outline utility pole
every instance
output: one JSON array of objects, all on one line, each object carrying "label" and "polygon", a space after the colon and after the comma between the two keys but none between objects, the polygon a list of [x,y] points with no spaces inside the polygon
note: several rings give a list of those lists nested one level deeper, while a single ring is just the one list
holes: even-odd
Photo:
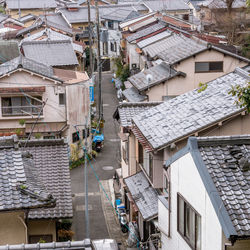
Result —
[{"label": "utility pole", "polygon": [[90,1],[92,0],[88,0],[88,25],[89,41],[89,55],[90,71],[90,78],[92,78],[93,70],[93,63],[92,48],[92,31],[91,16]]},{"label": "utility pole", "polygon": [[101,86],[102,76],[102,68],[100,52],[100,32],[99,17],[99,13],[98,0],[95,0],[96,16],[96,22],[97,40],[98,45],[97,48],[97,60],[98,78],[98,104],[99,118],[99,122],[102,118],[103,120],[103,115],[102,98],[102,90]]}]

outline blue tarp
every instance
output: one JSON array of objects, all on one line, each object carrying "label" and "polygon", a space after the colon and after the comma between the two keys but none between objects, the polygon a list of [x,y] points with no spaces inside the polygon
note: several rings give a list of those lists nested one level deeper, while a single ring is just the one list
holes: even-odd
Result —
[{"label": "blue tarp", "polygon": [[99,141],[102,141],[100,142],[104,141],[104,136],[105,135],[102,134],[94,136],[93,141],[95,143]]}]

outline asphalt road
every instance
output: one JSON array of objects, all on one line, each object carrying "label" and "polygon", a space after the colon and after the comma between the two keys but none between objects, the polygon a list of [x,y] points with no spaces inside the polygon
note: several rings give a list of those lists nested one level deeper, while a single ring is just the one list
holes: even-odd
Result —
[{"label": "asphalt road", "polygon": [[[103,107],[105,123],[104,132],[105,140],[104,147],[96,158],[96,161],[92,160],[92,164],[101,181],[111,179],[114,173],[115,169],[119,167],[120,143],[118,136],[118,131],[119,129],[117,123],[114,121],[112,116],[118,103],[116,96],[116,92],[111,80],[112,74],[103,74],[102,88],[103,98]],[[90,225],[89,230],[91,239],[98,239],[109,238],[109,235],[102,208],[101,196],[98,182],[91,168],[89,166],[88,171],[89,207],[88,205],[89,213],[89,219]],[[71,171],[72,194],[74,195],[73,200],[73,204],[74,212],[72,229],[75,233],[74,240],[83,240],[85,238],[85,220],[84,175],[84,167],[79,167],[72,170]],[[107,169],[111,170],[105,170],[105,166]]]}]

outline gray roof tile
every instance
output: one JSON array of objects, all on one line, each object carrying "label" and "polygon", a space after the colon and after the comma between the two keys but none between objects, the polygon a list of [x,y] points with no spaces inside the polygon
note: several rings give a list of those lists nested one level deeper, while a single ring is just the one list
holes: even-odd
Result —
[{"label": "gray roof tile", "polygon": [[78,63],[77,58],[70,40],[61,40],[57,41],[55,40],[53,41],[37,41],[23,42],[22,44],[22,48],[26,57],[40,62],[46,65],[51,66],[61,66],[74,65],[78,65]]},{"label": "gray roof tile", "polygon": [[159,22],[146,28],[138,31],[133,34],[126,37],[126,40],[129,42],[131,42],[138,39],[146,36],[166,27],[166,24],[162,22]]},{"label": "gray roof tile", "polygon": [[199,93],[196,89],[179,96],[150,109],[149,111],[138,115],[133,118],[135,124],[155,150],[166,146],[177,140],[190,135],[213,124],[242,111],[245,108],[241,108],[235,104],[235,97],[233,97],[228,93],[232,86],[237,84],[244,85],[249,79],[248,73],[241,69],[237,68],[236,71],[218,78],[208,83],[206,89]]},{"label": "gray roof tile", "polygon": [[162,103],[163,102],[148,102],[130,103],[132,102],[126,103],[126,102],[124,103],[120,103],[118,107],[117,108],[119,115],[120,123],[122,127],[128,127],[132,126],[132,122],[131,121],[133,117],[145,111],[149,110],[149,109]]},{"label": "gray roof tile", "polygon": [[6,41],[2,40],[4,41],[0,41],[0,63],[6,62],[19,56],[20,52],[19,51],[18,42],[16,41]]},{"label": "gray roof tile", "polygon": [[131,88],[126,89],[123,91],[122,92],[123,96],[130,102],[141,102],[147,99],[147,96],[140,94],[136,88],[135,87],[131,87]]},{"label": "gray roof tile", "polygon": [[31,155],[26,152],[22,152],[17,149],[17,138],[13,136],[9,137],[0,137],[0,210],[3,211],[15,210],[24,209],[33,209],[43,207],[48,207],[55,206],[55,199],[43,184],[41,180],[38,172],[34,165]]},{"label": "gray roof tile", "polygon": [[[213,137],[197,138],[198,146],[201,155],[209,174],[226,209],[238,236],[249,236],[250,234],[250,180],[250,136],[228,136],[224,137]],[[246,168],[244,168],[243,162],[246,162]]]},{"label": "gray roof tile", "polygon": [[5,63],[0,65],[0,77],[6,74],[16,70],[19,68],[22,68],[39,74],[46,77],[54,79],[58,81],[63,81],[59,79],[55,77],[54,78],[53,68],[51,67],[38,62],[27,58],[21,55],[20,56],[9,61]]},{"label": "gray roof tile", "polygon": [[158,212],[158,195],[154,188],[151,187],[148,181],[143,172],[140,172],[132,176],[125,178],[124,180],[141,214],[144,220],[147,220],[156,216],[157,216]]},{"label": "gray roof tile", "polygon": [[37,9],[52,8],[56,8],[57,6],[57,4],[55,0],[41,0],[37,1],[31,0],[6,0],[6,4],[8,9],[18,9],[19,7],[19,1],[20,3],[20,8],[23,9]]},{"label": "gray roof tile", "polygon": [[[22,149],[29,152],[33,157],[34,164],[38,170],[39,176],[42,182],[47,189],[53,196],[56,200],[56,206],[53,208],[43,208],[30,211],[29,216],[30,219],[53,218],[65,218],[73,216],[71,190],[71,185],[69,169],[68,146],[63,139],[58,139],[54,140],[32,140],[28,142],[26,148]],[[21,142],[21,146],[22,146],[24,142]]]},{"label": "gray roof tile", "polygon": [[169,11],[174,10],[189,10],[190,8],[186,2],[182,0],[174,0],[176,1],[168,0],[163,0],[165,1],[159,0],[146,0],[145,3],[145,5],[151,9],[153,11],[160,11],[165,10]]},{"label": "gray roof tile", "polygon": [[[167,63],[163,62],[160,64],[152,67],[132,76],[128,78],[128,79],[134,87],[140,91],[142,91],[163,82],[176,76],[180,73],[171,68],[170,67]],[[152,79],[149,83],[147,80],[147,75],[152,75]]]}]

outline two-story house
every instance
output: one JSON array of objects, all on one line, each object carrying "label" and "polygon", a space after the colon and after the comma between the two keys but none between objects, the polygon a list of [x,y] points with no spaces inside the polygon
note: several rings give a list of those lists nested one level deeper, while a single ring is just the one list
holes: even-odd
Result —
[{"label": "two-story house", "polygon": [[[233,85],[244,85],[249,79],[249,71],[238,68],[235,71],[226,75],[209,82],[204,90],[195,89],[154,107],[133,117],[131,129],[133,136],[129,136],[129,140],[134,140],[129,143],[130,147],[129,152],[135,152],[128,156],[129,170],[132,173],[142,171],[152,186],[161,193],[167,184],[165,181],[166,177],[163,171],[162,162],[166,161],[171,156],[185,146],[188,137],[193,136],[224,135],[245,134],[250,133],[250,117],[246,112],[244,108],[241,108],[235,104],[235,98],[228,93]],[[148,221],[144,223],[143,228],[148,227]],[[133,209],[133,200],[131,200],[130,209]],[[140,229],[141,232],[145,229]]]},{"label": "two-story house", "polygon": [[[198,39],[194,38],[189,38],[181,34],[172,33],[172,34],[163,39],[142,48],[143,53],[151,63],[155,65],[143,71],[128,78],[128,80],[138,91],[140,93],[147,96],[149,101],[158,101],[167,100],[198,87],[200,83],[204,84],[230,72],[231,72],[237,67],[242,67],[248,64],[250,60],[246,58],[222,49]],[[147,39],[140,42],[146,41]]]},{"label": "two-story house", "polygon": [[249,214],[250,208],[249,183],[250,165],[249,161],[250,147],[250,135],[236,135],[234,136],[196,137],[190,137],[185,147],[167,160],[165,164],[165,170],[167,173],[167,184],[165,196],[159,196],[158,209],[159,213],[158,216],[159,228],[161,232],[161,249],[178,250],[202,249],[207,250],[213,249],[216,250],[246,250],[250,248],[250,222]]},{"label": "two-story house", "polygon": [[[0,65],[0,123],[0,132],[1,136],[12,134],[17,134],[22,137],[28,137],[31,132],[31,137],[42,138],[55,138],[66,137],[69,143],[76,143],[80,140],[75,131],[74,125],[79,124],[85,124],[85,116],[89,116],[89,101],[88,78],[87,74],[78,72],[59,69],[53,69],[52,67],[24,57],[19,55],[19,57]],[[74,104],[77,99],[77,105]],[[82,136],[82,130],[79,135]]]}]

